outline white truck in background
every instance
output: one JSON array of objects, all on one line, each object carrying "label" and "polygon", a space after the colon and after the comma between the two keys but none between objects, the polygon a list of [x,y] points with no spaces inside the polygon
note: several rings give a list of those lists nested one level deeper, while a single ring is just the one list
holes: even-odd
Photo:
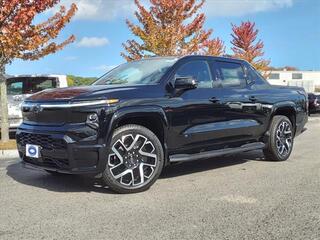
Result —
[{"label": "white truck in background", "polygon": [[[7,76],[7,87],[8,103],[9,121],[10,131],[10,135],[15,133],[16,129],[22,122],[21,105],[25,98],[30,96],[35,93],[42,91],[46,89],[59,88],[68,87],[67,76],[65,75],[13,75],[15,76],[9,75],[11,76]],[[0,117],[1,120],[1,114]]]}]

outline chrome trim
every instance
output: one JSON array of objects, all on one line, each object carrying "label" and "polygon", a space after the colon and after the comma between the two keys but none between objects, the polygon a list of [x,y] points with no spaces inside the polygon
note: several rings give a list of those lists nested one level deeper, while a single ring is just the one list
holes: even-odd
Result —
[{"label": "chrome trim", "polygon": [[43,109],[62,108],[82,107],[88,106],[101,105],[105,104],[110,105],[111,103],[115,103],[113,98],[110,100],[99,100],[82,102],[68,103],[51,103],[53,104],[48,103],[44,104],[34,103],[26,103],[24,102],[21,106],[21,108],[30,107],[28,108],[39,107]]}]

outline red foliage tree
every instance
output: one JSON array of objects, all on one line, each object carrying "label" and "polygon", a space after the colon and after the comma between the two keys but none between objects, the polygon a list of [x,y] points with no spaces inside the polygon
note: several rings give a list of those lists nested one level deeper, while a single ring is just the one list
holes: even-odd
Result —
[{"label": "red foliage tree", "polygon": [[268,70],[268,68],[270,61],[262,58],[264,54],[263,50],[264,46],[263,42],[260,40],[256,41],[259,30],[255,28],[255,23],[248,21],[246,22],[242,22],[240,26],[232,25],[232,29],[233,33],[231,34],[232,38],[231,44],[233,45],[232,50],[235,57],[243,59],[247,61],[253,65],[256,69],[260,71],[264,71]]},{"label": "red foliage tree", "polygon": [[13,59],[18,58],[25,60],[35,60],[62,49],[68,44],[74,41],[75,37],[72,35],[66,40],[57,44],[51,40],[56,38],[60,32],[71,19],[74,15],[77,9],[76,5],[73,3],[68,11],[62,6],[59,11],[46,21],[38,24],[33,24],[34,18],[39,14],[53,7],[58,4],[61,0],[0,0],[0,77],[1,111],[1,141],[8,141],[8,109],[5,70],[6,65],[11,63]]}]

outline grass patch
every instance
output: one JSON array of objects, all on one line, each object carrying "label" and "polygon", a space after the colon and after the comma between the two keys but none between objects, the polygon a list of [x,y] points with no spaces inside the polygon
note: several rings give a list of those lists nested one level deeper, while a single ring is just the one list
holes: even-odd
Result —
[{"label": "grass patch", "polygon": [[16,141],[14,140],[10,140],[6,142],[1,142],[0,140],[0,150],[12,150],[17,148]]}]

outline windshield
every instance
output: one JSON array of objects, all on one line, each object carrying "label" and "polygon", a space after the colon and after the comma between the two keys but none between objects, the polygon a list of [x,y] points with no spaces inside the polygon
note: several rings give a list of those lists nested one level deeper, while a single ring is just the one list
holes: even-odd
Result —
[{"label": "windshield", "polygon": [[177,60],[176,58],[160,58],[156,59],[149,59],[131,62],[123,64],[112,70],[106,74],[96,81],[93,85],[113,85],[117,84],[122,85],[146,85],[155,84],[159,83],[160,79],[166,72]]}]

